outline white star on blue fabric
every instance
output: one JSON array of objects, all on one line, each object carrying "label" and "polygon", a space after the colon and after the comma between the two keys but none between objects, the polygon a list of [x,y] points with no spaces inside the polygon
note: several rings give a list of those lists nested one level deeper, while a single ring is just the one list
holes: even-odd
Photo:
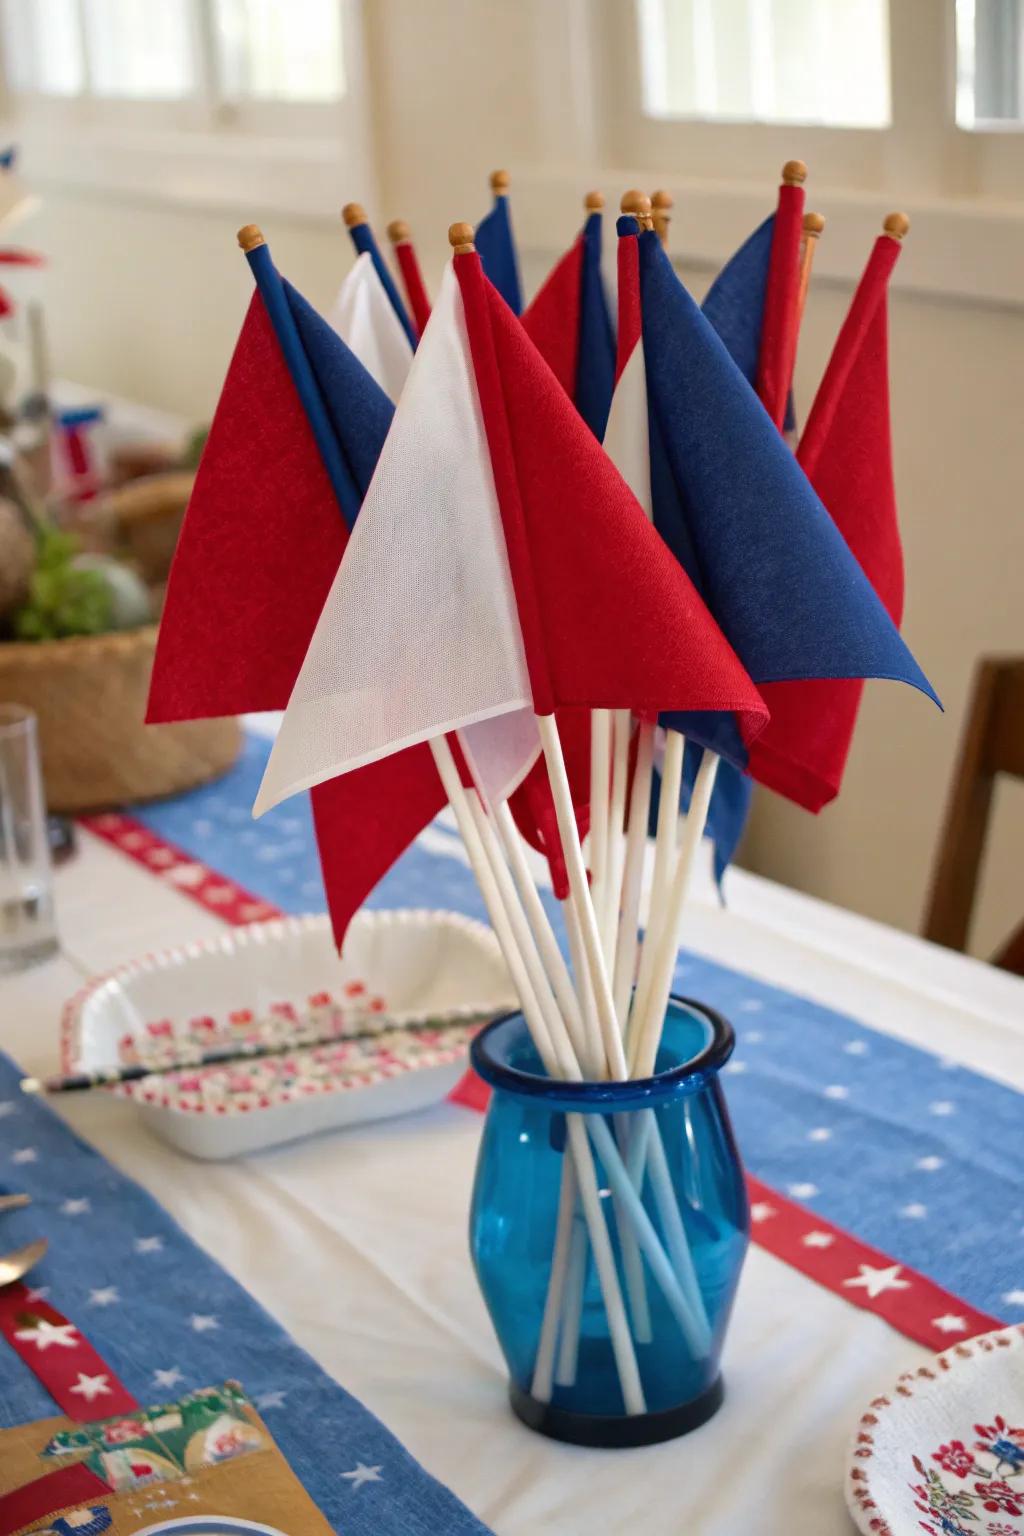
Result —
[{"label": "white star on blue fabric", "polygon": [[829,1127],[817,1127],[812,1129],[808,1133],[808,1140],[815,1142],[823,1142],[831,1139],[833,1133]]},{"label": "white star on blue fabric", "polygon": [[115,1305],[121,1301],[118,1289],[113,1286],[99,1288],[95,1288],[90,1291],[89,1304],[93,1306],[104,1307]]},{"label": "white star on blue fabric", "polygon": [[219,1328],[219,1321],[215,1316],[203,1314],[192,1314],[189,1319],[190,1326],[197,1334]]},{"label": "white star on blue fabric", "polygon": [[855,1039],[848,1042],[843,1046],[844,1053],[854,1056],[861,1056],[867,1054],[869,1050],[868,1044],[864,1041]]},{"label": "white star on blue fabric", "polygon": [[158,1236],[138,1237],[134,1243],[134,1251],[139,1254],[147,1254],[161,1252],[164,1246],[162,1237]]},{"label": "white star on blue fabric", "polygon": [[915,1202],[904,1206],[900,1210],[900,1214],[906,1218],[915,1219],[923,1219],[928,1215],[927,1205]]},{"label": "white star on blue fabric", "polygon": [[810,1199],[819,1193],[818,1187],[811,1182],[799,1182],[788,1185],[787,1192],[794,1199],[801,1200]]},{"label": "white star on blue fabric", "polygon": [[88,1198],[71,1198],[65,1200],[60,1207],[60,1213],[69,1216],[77,1216],[91,1213],[91,1205]]},{"label": "white star on blue fabric", "polygon": [[9,1100],[4,1101],[0,1101],[0,1119],[5,1118],[15,1113],[17,1108],[15,1101]]},{"label": "white star on blue fabric", "polygon": [[1010,1306],[1024,1308],[1024,1289],[1019,1288],[1015,1288],[1003,1293],[1003,1301]]},{"label": "white star on blue fabric", "polygon": [[262,1394],[256,1398],[256,1406],[260,1411],[264,1411],[283,1407],[287,1394],[282,1390],[276,1390]]},{"label": "white star on blue fabric", "polygon": [[929,1111],[932,1115],[939,1116],[948,1116],[956,1113],[956,1105],[950,1101],[934,1101],[929,1106]]},{"label": "white star on blue fabric", "polygon": [[937,1155],[929,1155],[917,1160],[915,1165],[917,1169],[927,1172],[932,1172],[940,1170],[944,1166],[945,1160]]},{"label": "white star on blue fabric", "polygon": [[824,1087],[824,1097],[834,1100],[845,1100],[848,1096],[849,1092],[848,1088],[842,1085],[835,1084]]},{"label": "white star on blue fabric", "polygon": [[20,1165],[35,1163],[38,1159],[38,1152],[34,1147],[29,1146],[17,1149],[12,1154],[11,1159],[13,1163]]},{"label": "white star on blue fabric", "polygon": [[381,1466],[368,1467],[359,1462],[355,1469],[341,1474],[342,1478],[349,1481],[352,1488],[358,1490],[364,1483],[381,1481]]},{"label": "white star on blue fabric", "polygon": [[157,1386],[166,1389],[172,1389],[184,1380],[183,1373],[176,1367],[165,1369],[158,1369],[153,1372],[153,1379]]}]

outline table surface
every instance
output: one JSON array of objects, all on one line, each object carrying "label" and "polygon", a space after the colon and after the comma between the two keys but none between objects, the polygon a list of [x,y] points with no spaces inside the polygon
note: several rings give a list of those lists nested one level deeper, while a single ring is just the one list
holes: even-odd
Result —
[{"label": "table surface", "polygon": [[[130,1105],[98,1094],[59,1103],[75,1128],[154,1195],[329,1371],[383,1420],[422,1462],[501,1536],[620,1533],[641,1526],[646,1536],[743,1536],[847,1536],[851,1529],[841,1492],[847,1445],[865,1403],[925,1357],[924,1350],[756,1248],[749,1253],[726,1350],[727,1406],[693,1438],[633,1452],[596,1453],[548,1442],[522,1428],[507,1411],[503,1364],[468,1262],[466,1221],[480,1117],[450,1104],[413,1118],[320,1138],[223,1166],[190,1161],[144,1133]],[[845,1011],[866,1023],[1024,1089],[1024,982],[738,870],[730,874],[726,911],[703,873],[688,909],[685,942],[710,957]],[[224,932],[215,917],[84,831],[78,856],[56,876],[61,955],[34,970],[0,980],[0,1045],[32,1072],[53,1070],[60,1007],[85,978],[137,955]]]}]

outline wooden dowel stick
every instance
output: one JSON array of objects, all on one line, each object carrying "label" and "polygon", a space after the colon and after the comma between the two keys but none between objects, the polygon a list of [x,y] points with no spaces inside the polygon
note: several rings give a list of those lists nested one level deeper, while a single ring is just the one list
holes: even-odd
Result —
[{"label": "wooden dowel stick", "polygon": [[584,1019],[586,1037],[600,1042],[600,1052],[595,1065],[587,1067],[588,1073],[596,1078],[608,1076],[608,1068],[601,1040],[579,918],[575,907],[570,899],[566,898],[561,904],[573,974],[576,982],[577,994]]},{"label": "wooden dowel stick", "polygon": [[685,751],[685,737],[680,733],[669,729],[665,734],[665,746],[662,764],[655,855],[648,914],[647,931],[653,931],[660,922],[663,905],[669,891],[676,847],[680,799]]},{"label": "wooden dowel stick", "polygon": [[617,1017],[623,1032],[627,1021],[631,991],[634,982],[638,943],[638,923],[652,784],[655,726],[653,722],[642,721],[639,727],[636,763],[630,800],[622,890],[621,908],[615,953],[614,996]]},{"label": "wooden dowel stick", "polygon": [[599,1036],[587,1039],[583,1012],[569,972],[531,872],[515,822],[507,802],[502,802],[491,810],[499,837],[514,878],[546,974],[551,984],[576,1057],[586,1075],[600,1075],[603,1053]]},{"label": "wooden dowel stick", "polygon": [[797,330],[798,334],[801,325],[808,292],[814,258],[818,242],[825,226],[825,219],[821,214],[810,212],[804,215],[803,226],[803,234],[797,302]]},{"label": "wooden dowel stick", "polygon": [[556,1351],[563,1312],[562,1298],[570,1293],[569,1273],[577,1223],[575,1219],[578,1187],[572,1158],[564,1157],[563,1161],[555,1241],[548,1287],[531,1384],[531,1393],[537,1401],[550,1402],[554,1380],[558,1379],[555,1368]]},{"label": "wooden dowel stick", "polygon": [[[499,875],[487,852],[472,806],[476,796],[468,793],[462,784],[450,747],[444,738],[436,738],[429,743],[445,789],[520,1000],[526,1020],[546,1071],[552,1076],[560,1076],[558,1056],[521,949],[499,883]],[[587,1134],[578,1115],[568,1115],[566,1122],[590,1240],[594,1252],[625,1409],[631,1415],[645,1412],[645,1401],[615,1262],[599,1196],[595,1166]]]},{"label": "wooden dowel stick", "polygon": [[606,883],[608,876],[608,828],[611,763],[611,742],[612,712],[606,709],[593,709],[591,713],[591,749],[589,849],[592,897],[599,915],[604,912]]},{"label": "wooden dowel stick", "polygon": [[680,733],[670,730],[666,734],[662,768],[654,865],[644,940],[641,951],[639,972],[630,1010],[627,1034],[627,1047],[631,1051],[637,1033],[638,1021],[645,1011],[654,971],[659,941],[665,918],[675,860],[680,797],[685,747],[685,739]]},{"label": "wooden dowel stick", "polygon": [[607,881],[604,890],[604,906],[600,917],[602,941],[605,963],[609,976],[613,974],[615,962],[615,947],[618,928],[625,849],[624,823],[627,791],[631,717],[629,710],[614,710],[612,725],[612,778],[609,813]]},{"label": "wooden dowel stick", "polygon": [[576,1379],[589,1249],[585,1227],[577,1218],[572,1224],[566,1276],[564,1282],[564,1299],[561,1311],[561,1333],[554,1381],[561,1386],[572,1386]]},{"label": "wooden dowel stick", "polygon": [[622,1039],[615,1016],[614,1003],[583,860],[564,758],[554,715],[535,716],[548,771],[572,899],[580,921],[584,947],[600,1030],[612,1076],[621,1079],[628,1075]]},{"label": "wooden dowel stick", "polygon": [[719,759],[717,755],[705,749],[693,788],[689,812],[685,820],[652,976],[644,1012],[638,1020],[635,1036],[631,1040],[633,1076],[647,1077],[653,1074],[678,951],[681,922],[691,873],[707,820]]}]

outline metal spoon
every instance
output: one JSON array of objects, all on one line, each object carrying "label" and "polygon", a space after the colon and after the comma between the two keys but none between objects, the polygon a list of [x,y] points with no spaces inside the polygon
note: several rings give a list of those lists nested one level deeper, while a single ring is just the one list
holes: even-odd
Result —
[{"label": "metal spoon", "polygon": [[10,1211],[27,1207],[30,1203],[30,1196],[23,1193],[0,1195],[0,1214]]},{"label": "metal spoon", "polygon": [[48,1239],[39,1239],[20,1248],[0,1256],[0,1288],[17,1282],[43,1258],[48,1248]]}]

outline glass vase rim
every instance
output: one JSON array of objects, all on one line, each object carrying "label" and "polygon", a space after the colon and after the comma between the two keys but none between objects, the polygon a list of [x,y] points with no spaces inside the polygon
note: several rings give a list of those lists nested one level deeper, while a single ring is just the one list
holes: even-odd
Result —
[{"label": "glass vase rim", "polygon": [[612,1113],[651,1106],[698,1091],[714,1078],[728,1061],[735,1047],[735,1034],[732,1025],[721,1013],[701,1001],[672,993],[668,1006],[699,1016],[711,1027],[711,1039],[690,1058],[650,1077],[621,1080],[589,1080],[581,1082],[554,1078],[516,1066],[494,1055],[493,1038],[518,1022],[530,1038],[521,1010],[510,1011],[491,1021],[474,1038],[469,1049],[472,1067],[492,1088],[524,1098],[542,1101],[551,1108],[569,1112]]}]

